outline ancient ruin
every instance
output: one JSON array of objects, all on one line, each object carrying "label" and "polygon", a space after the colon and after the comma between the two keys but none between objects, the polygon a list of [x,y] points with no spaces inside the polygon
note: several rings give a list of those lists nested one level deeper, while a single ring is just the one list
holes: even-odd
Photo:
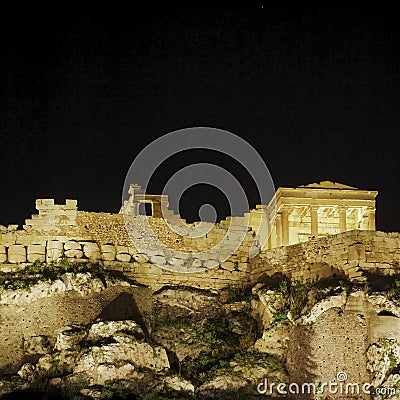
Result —
[{"label": "ancient ruin", "polygon": [[[85,398],[102,398],[111,382],[134,382],[136,386],[124,383],[133,392],[147,386],[144,376],[151,380],[157,374],[161,387],[169,393],[183,393],[190,399],[227,398],[243,390],[243,399],[257,398],[257,383],[267,376],[275,382],[328,382],[344,371],[349,382],[372,382],[373,387],[399,388],[400,334],[400,241],[399,234],[376,231],[375,221],[376,191],[358,189],[329,181],[292,188],[279,188],[270,204],[258,206],[243,216],[233,216],[208,227],[206,235],[198,237],[187,237],[170,229],[170,222],[186,225],[185,221],[168,209],[167,196],[144,194],[137,185],[131,185],[130,197],[117,214],[80,211],[76,199],[59,206],[51,199],[36,200],[37,214],[26,220],[22,230],[14,225],[0,228],[0,270],[4,287],[0,289],[0,333],[3,339],[0,348],[0,371],[19,375],[19,387],[30,389],[37,373],[56,371],[49,386],[60,389],[82,376],[89,380],[78,391]],[[124,213],[133,218],[135,234],[143,236],[145,220],[162,240],[167,249],[150,247],[146,254],[136,248],[126,230]],[[54,278],[24,277],[24,271],[46,271],[48,267]],[[15,385],[6,380],[0,381],[0,393],[11,393]],[[245,230],[239,247],[229,247],[236,234],[241,231]],[[213,251],[213,246],[227,236],[225,251]],[[369,399],[398,398],[361,393],[358,398]],[[74,264],[80,269],[57,276],[57,268],[72,269]],[[107,273],[99,278],[91,265],[100,265]],[[172,381],[163,371],[170,369],[178,374]],[[312,395],[297,395],[289,398],[317,398]],[[130,303],[117,303],[128,295]],[[144,203],[151,204],[151,209],[140,208]],[[216,373],[210,377],[206,373],[207,368]],[[240,357],[229,352],[229,348],[240,353]],[[336,394],[330,398],[351,398]],[[211,361],[203,361],[204,353]],[[213,326],[212,335],[206,326]]]}]

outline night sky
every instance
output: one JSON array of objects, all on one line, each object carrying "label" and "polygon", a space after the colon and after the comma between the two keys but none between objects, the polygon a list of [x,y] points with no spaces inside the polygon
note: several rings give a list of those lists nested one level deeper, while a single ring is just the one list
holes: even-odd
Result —
[{"label": "night sky", "polygon": [[[80,210],[117,212],[120,206],[123,182],[130,165],[137,154],[157,137],[178,129],[195,126],[209,126],[228,130],[242,137],[255,147],[268,165],[276,186],[295,186],[323,180],[332,180],[365,189],[377,189],[377,228],[383,230],[400,231],[399,145],[400,111],[400,27],[398,13],[388,9],[310,10],[272,9],[259,3],[242,9],[172,8],[155,7],[144,10],[107,9],[81,13],[57,10],[28,10],[1,14],[0,113],[1,181],[0,224],[21,223],[33,213],[35,198],[55,198],[58,203],[67,198],[78,198]],[[247,175],[231,160],[201,151],[194,151],[175,156],[159,169],[151,187],[154,193],[161,192],[165,180],[183,166],[195,161],[212,161],[235,172],[249,190],[250,204],[258,203]],[[220,217],[227,213],[226,202],[218,191],[200,185],[182,198],[182,216],[194,219],[200,200],[212,199],[220,209]]]}]

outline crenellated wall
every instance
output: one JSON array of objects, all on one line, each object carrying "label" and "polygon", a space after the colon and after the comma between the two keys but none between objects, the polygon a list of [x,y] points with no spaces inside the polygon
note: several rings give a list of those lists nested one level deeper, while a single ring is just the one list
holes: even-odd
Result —
[{"label": "crenellated wall", "polygon": [[[36,262],[57,263],[64,257],[71,260],[101,262],[109,269],[121,271],[131,278],[156,290],[166,285],[181,285],[211,289],[242,286],[256,283],[264,276],[271,276],[277,273],[286,275],[294,281],[311,282],[336,274],[346,275],[350,280],[361,281],[367,279],[362,275],[365,270],[386,275],[400,274],[400,242],[398,233],[386,233],[374,231],[356,230],[259,252],[260,244],[256,233],[247,227],[244,231],[241,219],[230,218],[215,225],[205,226],[207,234],[200,237],[189,237],[173,231],[162,218],[139,216],[132,218],[129,235],[122,214],[100,213],[77,211],[77,200],[66,200],[65,205],[56,205],[52,199],[43,199],[35,201],[39,213],[26,222],[23,230],[18,230],[16,226],[0,227],[0,271],[6,272],[22,270],[27,263]],[[146,228],[150,225],[156,236],[165,244],[164,249],[149,239],[146,252],[140,251],[134,246],[130,236],[143,237],[147,241]],[[213,248],[224,239],[224,247]],[[251,258],[254,253],[259,254]]]}]

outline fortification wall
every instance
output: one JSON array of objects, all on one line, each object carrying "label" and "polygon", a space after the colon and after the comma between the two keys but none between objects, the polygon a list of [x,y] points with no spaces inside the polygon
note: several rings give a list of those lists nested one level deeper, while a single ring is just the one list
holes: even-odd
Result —
[{"label": "fortification wall", "polygon": [[307,282],[312,282],[322,278],[330,276],[335,273],[344,273],[350,280],[365,280],[362,271],[387,275],[400,274],[400,244],[399,233],[387,233],[376,231],[365,231],[355,230],[339,234],[312,240],[294,245],[263,251],[256,257],[251,260],[251,269],[252,281],[257,281],[264,275],[272,275],[276,273],[281,273],[291,277],[294,281]]},{"label": "fortification wall", "polygon": [[141,253],[134,247],[104,243],[80,237],[74,237],[30,234],[18,231],[0,234],[0,271],[6,272],[22,270],[28,262],[38,260],[49,263],[56,263],[65,257],[73,261],[102,261],[107,269],[120,271],[138,282],[157,290],[162,287],[180,285],[208,289],[217,289],[225,287],[240,287],[258,282],[264,276],[271,276],[278,273],[290,277],[293,281],[312,282],[335,274],[347,276],[351,281],[365,281],[364,271],[387,275],[400,274],[400,241],[398,233],[387,233],[372,231],[354,231],[301,243],[260,252],[255,258],[249,258],[245,251],[238,251],[231,254],[229,249],[224,252],[212,252],[206,255],[190,253],[176,257],[171,253],[162,249]]}]

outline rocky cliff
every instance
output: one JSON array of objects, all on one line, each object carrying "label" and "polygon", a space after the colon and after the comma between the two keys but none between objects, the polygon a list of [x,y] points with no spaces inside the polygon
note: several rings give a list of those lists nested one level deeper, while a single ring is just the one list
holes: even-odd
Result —
[{"label": "rocky cliff", "polygon": [[[27,398],[105,399],[118,398],[141,399],[199,399],[320,398],[399,398],[400,392],[400,277],[369,274],[363,281],[350,281],[344,276],[332,276],[310,283],[296,282],[281,274],[265,277],[255,284],[234,289],[204,290],[180,286],[164,287],[157,292],[102,268],[101,264],[62,264],[53,270],[47,265],[37,263],[24,271],[4,273],[0,278],[0,327],[2,339],[0,365],[1,370],[0,393],[4,399]],[[368,393],[334,394],[322,391],[323,382],[372,384]],[[313,383],[317,393],[302,393],[301,388],[304,383]]]}]

